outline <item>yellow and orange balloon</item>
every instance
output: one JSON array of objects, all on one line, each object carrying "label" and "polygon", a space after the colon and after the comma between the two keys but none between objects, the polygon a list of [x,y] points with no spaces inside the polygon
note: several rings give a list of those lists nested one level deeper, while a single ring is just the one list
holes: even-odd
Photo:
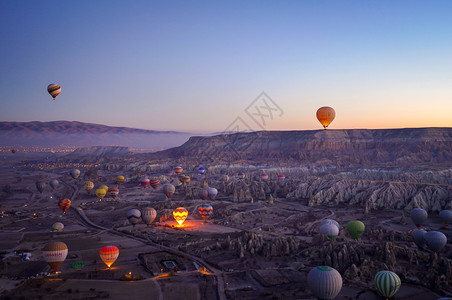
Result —
[{"label": "yellow and orange balloon", "polygon": [[324,129],[328,129],[327,128],[334,119],[335,117],[335,111],[333,108],[325,106],[318,109],[316,115],[319,122],[323,125]]},{"label": "yellow and orange balloon", "polygon": [[173,212],[173,216],[176,221],[181,227],[183,223],[184,223],[188,215],[188,210],[183,207],[177,207]]},{"label": "yellow and orange balloon", "polygon": [[58,203],[59,208],[64,212],[62,213],[64,213],[69,209],[71,205],[71,201],[70,199],[64,198],[65,199],[61,199]]},{"label": "yellow and orange balloon", "polygon": [[84,188],[88,193],[88,194],[92,191],[94,187],[94,183],[90,181],[88,181],[84,183]]},{"label": "yellow and orange balloon", "polygon": [[96,189],[95,193],[98,199],[100,200],[105,197],[105,196],[107,192],[105,189],[101,188],[97,189]]},{"label": "yellow and orange balloon", "polygon": [[100,257],[105,264],[106,264],[108,268],[115,262],[119,255],[119,249],[115,246],[111,245],[109,246],[104,246],[100,251]]}]

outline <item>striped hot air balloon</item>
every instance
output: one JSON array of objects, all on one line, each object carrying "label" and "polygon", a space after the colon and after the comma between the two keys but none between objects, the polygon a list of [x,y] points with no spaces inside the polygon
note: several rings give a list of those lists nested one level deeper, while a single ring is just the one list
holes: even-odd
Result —
[{"label": "striped hot air balloon", "polygon": [[90,193],[93,189],[94,187],[94,183],[90,181],[88,181],[84,183],[84,188],[87,192],[89,195]]},{"label": "striped hot air balloon", "polygon": [[119,189],[117,188],[111,188],[109,194],[114,200],[118,195],[119,193]]},{"label": "striped hot air balloon", "polygon": [[130,223],[134,226],[138,223],[141,217],[141,212],[137,209],[130,209],[127,213],[127,218]]},{"label": "striped hot air balloon", "polygon": [[52,229],[55,231],[62,231],[64,229],[64,225],[60,222],[57,222],[52,225]]},{"label": "striped hot air balloon", "polygon": [[125,177],[121,175],[118,175],[116,178],[116,183],[120,185],[121,184],[123,184],[125,180]]},{"label": "striped hot air balloon", "polygon": [[207,204],[203,204],[198,207],[198,211],[200,215],[203,219],[205,221],[212,216],[213,212],[213,208],[211,205]]},{"label": "striped hot air balloon", "polygon": [[184,223],[188,215],[188,210],[183,207],[177,207],[173,212],[173,216],[176,221],[181,227],[183,223]]},{"label": "striped hot air balloon", "polygon": [[61,87],[57,84],[49,84],[47,88],[48,93],[53,97],[53,101],[61,92]]},{"label": "striped hot air balloon", "polygon": [[107,265],[108,269],[109,269],[114,262],[115,262],[119,255],[119,249],[115,246],[111,245],[109,246],[104,246],[100,251],[100,257],[105,264]]},{"label": "striped hot air balloon", "polygon": [[191,179],[189,175],[181,175],[180,178],[181,176],[181,180],[184,185],[188,185],[190,183]]},{"label": "striped hot air balloon", "polygon": [[65,198],[60,200],[59,199],[58,205],[63,212],[64,213],[69,209],[71,205],[71,200],[69,199]]},{"label": "striped hot air balloon", "polygon": [[264,180],[265,181],[269,179],[269,175],[266,173],[262,173],[260,176],[261,180]]},{"label": "striped hot air balloon", "polygon": [[214,200],[217,194],[218,194],[218,190],[216,188],[210,187],[207,190],[209,199],[212,200]]},{"label": "striped hot air balloon", "polygon": [[385,270],[381,271],[379,271],[376,275],[374,279],[374,283],[377,289],[382,296],[388,299],[395,295],[399,289],[401,285],[401,281],[397,274],[393,272]]},{"label": "striped hot air balloon", "polygon": [[307,281],[309,288],[315,296],[319,299],[334,299],[338,295],[342,288],[342,278],[339,272],[333,268],[326,266],[319,266],[312,268],[308,274]]},{"label": "striped hot air balloon", "polygon": [[180,175],[182,173],[183,169],[181,166],[175,166],[173,170],[176,175]]},{"label": "striped hot air balloon", "polygon": [[150,181],[150,185],[154,190],[157,189],[158,185],[159,187],[160,181],[160,180],[156,178],[152,178]]},{"label": "striped hot air balloon", "polygon": [[43,255],[44,259],[54,271],[57,271],[66,258],[68,253],[68,248],[66,244],[62,242],[56,242],[52,241],[47,244],[42,250]]},{"label": "striped hot air balloon", "polygon": [[174,185],[170,184],[165,184],[162,189],[163,193],[165,194],[168,199],[170,199],[173,194],[174,194],[175,190],[175,189]]},{"label": "striped hot air balloon", "polygon": [[155,219],[157,215],[157,213],[155,209],[150,207],[147,207],[143,209],[141,213],[141,218],[143,219],[144,223],[148,225],[149,226]]}]

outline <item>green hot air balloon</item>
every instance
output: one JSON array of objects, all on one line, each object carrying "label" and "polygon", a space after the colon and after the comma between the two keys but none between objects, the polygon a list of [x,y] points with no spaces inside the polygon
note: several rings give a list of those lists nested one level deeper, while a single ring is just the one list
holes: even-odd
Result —
[{"label": "green hot air balloon", "polygon": [[86,265],[85,263],[81,261],[76,261],[78,262],[74,262],[70,265],[72,269],[76,270],[80,270]]},{"label": "green hot air balloon", "polygon": [[360,238],[363,233],[365,229],[365,225],[361,221],[355,220],[353,221],[349,221],[346,226],[346,228],[351,237],[356,240],[356,239]]},{"label": "green hot air balloon", "polygon": [[388,299],[395,295],[399,289],[401,285],[401,281],[399,277],[396,273],[390,271],[384,270],[383,271],[379,271],[374,278],[374,283],[377,289],[381,295],[387,299]]}]

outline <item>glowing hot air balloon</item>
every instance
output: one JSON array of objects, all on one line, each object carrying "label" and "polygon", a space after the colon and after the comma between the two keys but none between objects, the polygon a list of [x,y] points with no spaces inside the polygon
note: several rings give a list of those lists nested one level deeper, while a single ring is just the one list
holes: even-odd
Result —
[{"label": "glowing hot air balloon", "polygon": [[36,183],[36,187],[41,194],[46,187],[46,183],[45,182],[40,180],[41,181],[37,181]]},{"label": "glowing hot air balloon", "polygon": [[66,244],[62,242],[56,242],[52,241],[47,244],[42,250],[43,255],[44,259],[49,265],[52,269],[53,271],[57,271],[66,258],[68,253],[68,248]]},{"label": "glowing hot air balloon", "polygon": [[169,200],[174,193],[175,191],[175,189],[174,185],[170,184],[165,184],[162,189],[164,194],[166,195]]},{"label": "glowing hot air balloon", "polygon": [[115,199],[119,193],[119,189],[117,188],[111,188],[109,194],[113,199]]},{"label": "glowing hot air balloon", "polygon": [[106,190],[104,189],[98,188],[100,189],[96,189],[95,193],[97,197],[99,200],[103,199],[106,195]]},{"label": "glowing hot air balloon", "polygon": [[173,216],[176,221],[179,225],[179,226],[183,226],[182,225],[186,219],[188,215],[188,210],[183,207],[177,207],[173,212]]},{"label": "glowing hot air balloon", "polygon": [[379,272],[375,275],[374,279],[374,283],[377,289],[381,295],[387,299],[388,299],[395,295],[399,289],[401,285],[401,281],[399,277],[396,273],[390,271],[384,270]]},{"label": "glowing hot air balloon", "polygon": [[211,187],[207,189],[209,199],[212,200],[214,200],[217,194],[218,194],[218,190],[215,188]]},{"label": "glowing hot air balloon", "polygon": [[60,222],[57,222],[52,225],[52,229],[55,231],[62,231],[64,229],[64,225]]},{"label": "glowing hot air balloon", "polygon": [[142,210],[141,216],[145,224],[146,224],[149,226],[155,219],[157,215],[157,213],[155,209],[150,207],[147,207]]},{"label": "glowing hot air balloon", "polygon": [[145,188],[150,184],[150,180],[148,178],[144,177],[140,179],[140,183],[142,187],[143,186]]},{"label": "glowing hot air balloon", "polygon": [[115,262],[119,255],[119,250],[116,246],[110,245],[112,246],[104,246],[100,251],[100,257],[105,264],[107,265],[108,269],[110,269],[111,265]]},{"label": "glowing hot air balloon", "polygon": [[201,189],[200,191],[199,189],[198,195],[202,200],[206,200],[208,197],[208,193],[207,189]]},{"label": "glowing hot air balloon", "polygon": [[49,84],[47,88],[48,93],[53,97],[53,101],[61,92],[61,87],[57,84]]},{"label": "glowing hot air balloon", "polygon": [[346,226],[346,228],[348,232],[353,239],[359,239],[364,232],[365,228],[365,224],[360,221],[356,220],[352,221],[349,221]]},{"label": "glowing hot air balloon", "polygon": [[137,209],[130,209],[127,213],[127,218],[129,222],[133,225],[133,227],[138,223],[141,217],[141,212]]},{"label": "glowing hot air balloon", "polygon": [[323,125],[324,129],[328,129],[327,128],[334,119],[335,117],[335,112],[333,108],[329,107],[322,107],[318,109],[316,114],[317,118],[322,125]]},{"label": "glowing hot air balloon", "polygon": [[80,170],[76,169],[72,169],[70,172],[70,176],[74,179],[77,179],[80,175]]},{"label": "glowing hot air balloon", "polygon": [[158,185],[159,187],[160,181],[160,180],[156,178],[152,178],[150,181],[150,185],[154,190],[157,189]]},{"label": "glowing hot air balloon", "polygon": [[94,183],[90,181],[88,181],[84,183],[84,188],[87,192],[89,195],[90,193],[93,189],[94,187]]},{"label": "glowing hot air balloon", "polygon": [[213,212],[213,207],[211,205],[207,204],[203,204],[198,207],[198,211],[201,216],[203,219],[205,221],[212,216]]},{"label": "glowing hot air balloon", "polygon": [[182,173],[183,169],[181,166],[176,166],[173,170],[175,171],[173,172],[177,175],[180,175]]},{"label": "glowing hot air balloon", "polygon": [[125,179],[125,177],[120,175],[119,174],[116,178],[116,183],[119,184],[119,185],[124,183]]},{"label": "glowing hot air balloon", "polygon": [[104,189],[106,193],[108,192],[109,188],[109,187],[105,185],[101,185],[100,187],[99,185],[99,189]]},{"label": "glowing hot air balloon", "polygon": [[59,181],[55,179],[54,179],[50,181],[49,184],[54,191],[58,186],[59,184]]},{"label": "glowing hot air balloon", "polygon": [[343,282],[340,273],[336,269],[326,266],[319,266],[311,269],[308,275],[307,281],[309,288],[315,296],[319,299],[334,299],[339,293],[341,291]]},{"label": "glowing hot air balloon", "polygon": [[64,198],[65,199],[61,199],[58,203],[59,208],[64,212],[62,213],[64,213],[69,209],[71,205],[71,201],[70,199]]}]

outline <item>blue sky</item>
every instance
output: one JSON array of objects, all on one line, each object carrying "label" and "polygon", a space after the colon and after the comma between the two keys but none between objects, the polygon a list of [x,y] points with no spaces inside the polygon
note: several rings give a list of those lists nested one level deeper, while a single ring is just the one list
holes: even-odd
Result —
[{"label": "blue sky", "polygon": [[[254,129],[260,129],[243,110],[262,92],[266,92],[285,113],[268,121],[265,128],[271,130],[319,129],[320,125],[315,118],[316,109],[327,104],[336,109],[336,118],[330,128],[380,128],[452,126],[452,1],[160,1],[0,1],[0,121],[33,121],[70,120],[151,129],[197,131],[221,131],[239,116]],[[49,83],[59,83],[63,92],[53,102],[45,89]]]}]

